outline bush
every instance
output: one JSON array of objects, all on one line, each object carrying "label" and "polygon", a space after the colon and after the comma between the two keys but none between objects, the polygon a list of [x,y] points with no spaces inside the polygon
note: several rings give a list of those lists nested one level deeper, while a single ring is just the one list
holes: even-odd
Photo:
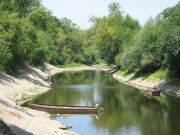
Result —
[{"label": "bush", "polygon": [[120,62],[123,69],[128,69],[130,71],[137,69],[141,67],[141,61],[142,57],[141,53],[141,49],[137,47],[133,47],[135,48],[132,48],[128,51],[126,52],[122,55],[121,62]]}]

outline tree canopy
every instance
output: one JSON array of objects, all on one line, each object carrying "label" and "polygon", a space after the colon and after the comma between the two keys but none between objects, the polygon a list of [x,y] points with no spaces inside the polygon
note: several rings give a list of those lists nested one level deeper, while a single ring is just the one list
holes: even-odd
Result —
[{"label": "tree canopy", "polygon": [[104,62],[108,64],[117,64],[123,69],[130,71],[142,71],[147,73],[155,71],[159,69],[167,69],[175,76],[180,76],[180,7],[180,3],[177,3],[174,7],[170,7],[161,12],[156,18],[150,18],[142,28],[137,20],[133,19],[130,15],[126,14],[122,11],[119,3],[115,2],[109,5],[109,13],[107,16],[99,17],[93,17],[90,19],[93,24],[88,30],[82,30],[70,20],[66,18],[59,19],[51,14],[52,13],[41,4],[40,0],[0,0],[0,69],[9,72],[13,72],[20,66],[27,64],[33,64],[35,65],[40,64],[44,61],[57,65],[72,63],[78,63],[91,64]]}]

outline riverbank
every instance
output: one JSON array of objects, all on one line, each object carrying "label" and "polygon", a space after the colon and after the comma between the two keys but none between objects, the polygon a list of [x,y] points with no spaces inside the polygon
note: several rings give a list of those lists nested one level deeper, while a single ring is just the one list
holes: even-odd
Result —
[{"label": "riverbank", "polygon": [[50,119],[50,115],[44,112],[34,110],[16,105],[15,101],[20,100],[40,94],[50,90],[51,86],[51,81],[49,76],[52,76],[57,73],[68,71],[72,71],[95,70],[104,70],[106,71],[110,69],[106,68],[102,68],[101,66],[94,66],[90,67],[88,66],[84,67],[64,68],[58,68],[49,64],[45,63],[43,67],[39,68],[35,68],[30,66],[28,66],[22,69],[20,69],[17,77],[11,76],[5,73],[1,72],[0,75],[0,109],[1,107],[0,114],[0,119],[1,119],[11,128],[13,132],[19,135],[20,134],[35,134],[40,135],[45,134],[43,135],[50,134],[54,135],[59,134],[66,135],[66,134],[70,135],[72,134],[74,135],[79,134],[69,131],[65,130],[61,130],[66,128],[66,125],[64,125],[60,123]]},{"label": "riverbank", "polygon": [[113,74],[113,78],[128,85],[130,85],[137,88],[141,90],[142,94],[144,92],[161,91],[161,96],[168,95],[178,97],[180,97],[180,85],[179,78],[169,79],[158,79],[152,80],[148,79],[148,77],[134,77],[134,75],[133,73],[128,75],[117,72]]}]

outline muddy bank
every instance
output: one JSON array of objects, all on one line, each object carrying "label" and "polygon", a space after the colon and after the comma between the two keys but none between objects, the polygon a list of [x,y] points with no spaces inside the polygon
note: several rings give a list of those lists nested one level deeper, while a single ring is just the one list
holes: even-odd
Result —
[{"label": "muddy bank", "polygon": [[0,119],[2,119],[10,128],[14,133],[22,135],[27,134],[31,135],[32,134],[40,135],[44,134],[45,135],[49,134],[53,135],[60,134],[64,135],[69,134],[67,135],[71,135],[79,134],[67,130],[63,130],[61,129],[66,129],[67,126],[55,121],[50,119],[50,115],[44,112],[34,110],[16,105],[15,101],[25,99],[45,92],[49,90],[50,90],[52,84],[51,81],[50,77],[57,73],[68,71],[76,71],[91,70],[106,71],[110,69],[106,68],[102,68],[101,66],[82,67],[68,68],[58,68],[49,64],[45,63],[43,67],[37,68],[33,68],[35,67],[28,66],[22,69],[20,69],[17,77],[11,76],[5,73],[1,72],[0,75],[0,109],[1,107],[0,114]]},{"label": "muddy bank", "polygon": [[133,77],[133,75],[125,76],[119,75],[118,73],[114,73],[116,74],[113,74],[113,78],[115,78],[115,79],[120,81],[128,85],[130,85],[139,89],[142,93],[145,92],[150,92],[150,93],[154,91],[159,91],[161,92],[161,96],[167,95],[168,97],[168,95],[178,97],[180,97],[180,83],[178,78],[174,79],[160,80],[155,81],[151,81],[142,77],[136,78]]}]

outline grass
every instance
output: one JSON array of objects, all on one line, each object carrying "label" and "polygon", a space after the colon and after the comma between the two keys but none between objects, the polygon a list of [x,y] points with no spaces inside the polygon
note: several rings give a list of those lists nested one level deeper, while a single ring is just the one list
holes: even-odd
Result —
[{"label": "grass", "polygon": [[151,74],[147,77],[147,80],[156,81],[164,79],[167,79],[169,76],[169,70],[167,69],[164,70],[160,69],[155,72]]},{"label": "grass", "polygon": [[74,67],[86,67],[88,65],[77,63],[69,63],[71,64],[59,65],[58,66],[59,68],[63,68]]},{"label": "grass", "polygon": [[135,72],[130,72],[127,70],[120,70],[116,73],[119,75],[126,77],[130,75],[133,75],[133,78],[137,78],[141,77],[148,80],[153,81],[158,81],[160,80],[169,78],[169,70],[167,69],[164,70],[161,69],[157,70],[158,71],[152,73],[148,73],[144,74],[137,71]]},{"label": "grass", "polygon": [[127,70],[120,70],[116,73],[119,75],[125,76],[126,77],[135,73],[136,72],[130,72]]}]

